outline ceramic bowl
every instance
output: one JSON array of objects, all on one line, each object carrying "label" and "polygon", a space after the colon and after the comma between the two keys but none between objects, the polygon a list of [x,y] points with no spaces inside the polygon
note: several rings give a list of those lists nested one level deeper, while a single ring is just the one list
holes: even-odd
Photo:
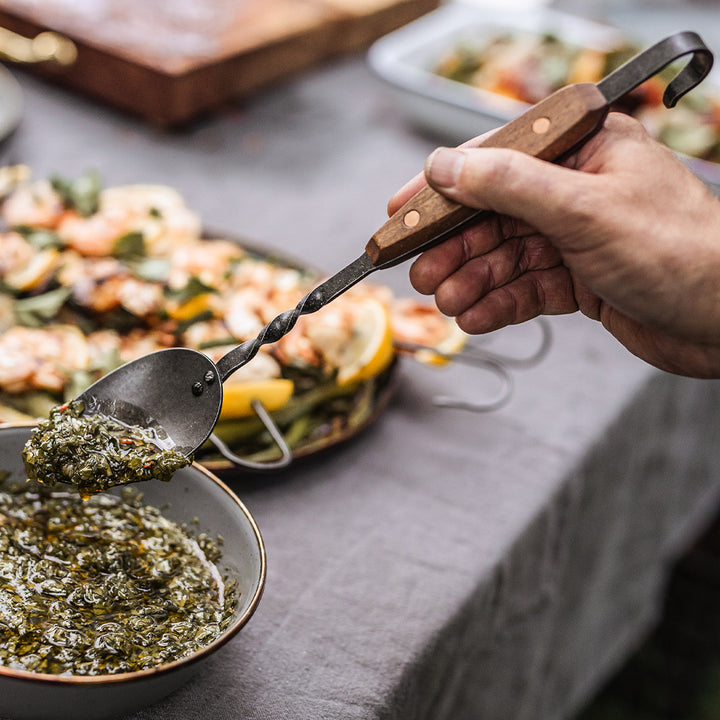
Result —
[{"label": "ceramic bowl", "polygon": [[[367,60],[372,71],[388,84],[398,104],[416,126],[431,133],[436,141],[445,144],[457,144],[502,125],[528,109],[530,105],[497,93],[491,92],[440,76],[432,71],[439,59],[450,49],[466,43],[475,44],[479,41],[506,32],[522,32],[539,35],[550,31],[566,42],[601,50],[626,42],[640,42],[618,28],[543,6],[523,8],[502,8],[499,3],[489,5],[458,1],[448,3],[375,41],[368,51]],[[687,166],[716,190],[720,191],[720,164],[676,153]],[[714,72],[702,87],[712,84],[714,95],[720,90],[720,74]]]},{"label": "ceramic bowl", "polygon": [[[198,464],[178,471],[169,483],[150,481],[137,486],[142,491],[145,504],[161,507],[164,516],[179,523],[198,522],[197,528],[211,537],[223,536],[222,557],[218,564],[221,572],[226,572],[239,582],[239,602],[230,625],[221,636],[201,650],[183,659],[148,670],[110,675],[86,676],[61,676],[23,671],[0,666],[0,717],[4,720],[59,720],[74,718],[97,720],[120,716],[157,702],[187,681],[202,662],[237,633],[248,622],[259,602],[265,584],[266,562],[264,545],[255,521],[242,503],[226,485]],[[31,427],[0,427],[0,470],[11,473],[6,481],[25,481],[21,451],[31,432]]]}]

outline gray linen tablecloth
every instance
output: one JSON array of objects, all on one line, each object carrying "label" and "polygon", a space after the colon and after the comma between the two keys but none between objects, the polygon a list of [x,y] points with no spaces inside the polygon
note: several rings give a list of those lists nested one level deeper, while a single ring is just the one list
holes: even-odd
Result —
[{"label": "gray linen tablecloth", "polygon": [[[195,679],[164,701],[135,715],[134,720],[196,719],[317,720],[324,718],[553,720],[568,717],[631,651],[655,619],[668,564],[715,512],[720,491],[719,383],[681,379],[653,370],[631,356],[593,322],[576,316],[552,319],[553,341],[548,357],[536,368],[516,371],[513,401],[499,411],[481,414],[434,407],[434,396],[492,397],[496,382],[481,370],[457,365],[434,369],[403,361],[396,394],[384,417],[350,443],[272,477],[239,476],[230,483],[254,514],[268,547],[268,577],[265,595],[249,625],[201,668]],[[107,183],[156,182],[175,185],[211,227],[295,254],[330,271],[359,255],[368,237],[384,219],[387,197],[422,165],[434,142],[412,131],[360,57],[345,59],[259,96],[252,103],[179,133],[164,134],[21,75],[26,104],[23,124],[5,149],[6,159],[30,163],[38,177],[57,172],[72,176],[95,167]],[[399,294],[411,294],[405,267],[379,277]],[[537,341],[537,326],[512,329],[515,345],[530,350]]]}]

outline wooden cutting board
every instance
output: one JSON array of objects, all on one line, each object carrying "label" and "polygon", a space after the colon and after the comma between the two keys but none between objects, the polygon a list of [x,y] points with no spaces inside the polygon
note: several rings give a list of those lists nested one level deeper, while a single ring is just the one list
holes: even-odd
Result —
[{"label": "wooden cutting board", "polygon": [[51,81],[77,90],[164,127],[177,126],[279,80],[291,76],[335,55],[361,50],[377,38],[437,7],[440,0],[171,0],[0,0],[0,25],[28,37],[49,29],[69,37],[77,45],[77,61],[64,70],[44,64],[29,67]]}]

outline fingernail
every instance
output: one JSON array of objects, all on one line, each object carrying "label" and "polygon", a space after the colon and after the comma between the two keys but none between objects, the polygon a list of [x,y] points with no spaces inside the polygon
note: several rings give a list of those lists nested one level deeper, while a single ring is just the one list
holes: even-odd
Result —
[{"label": "fingernail", "polygon": [[455,149],[447,148],[437,148],[429,157],[426,165],[426,173],[429,181],[434,185],[438,187],[451,188],[455,186],[459,178],[461,172],[465,157],[464,153]]}]

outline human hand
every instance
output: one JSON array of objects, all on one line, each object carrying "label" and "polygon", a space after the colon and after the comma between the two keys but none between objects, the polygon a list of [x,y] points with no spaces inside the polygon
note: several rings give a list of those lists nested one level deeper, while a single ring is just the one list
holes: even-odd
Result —
[{"label": "human hand", "polygon": [[633,353],[659,368],[675,373],[700,377],[720,377],[720,202],[670,151],[650,138],[638,121],[612,112],[601,130],[561,166],[548,163],[513,150],[473,147],[473,140],[457,149],[438,149],[428,158],[424,174],[414,178],[391,199],[387,210],[392,214],[428,181],[435,190],[464,205],[494,211],[485,220],[421,255],[410,268],[410,280],[419,293],[434,294],[438,308],[468,333],[484,333],[542,315],[580,312],[598,321]]}]

